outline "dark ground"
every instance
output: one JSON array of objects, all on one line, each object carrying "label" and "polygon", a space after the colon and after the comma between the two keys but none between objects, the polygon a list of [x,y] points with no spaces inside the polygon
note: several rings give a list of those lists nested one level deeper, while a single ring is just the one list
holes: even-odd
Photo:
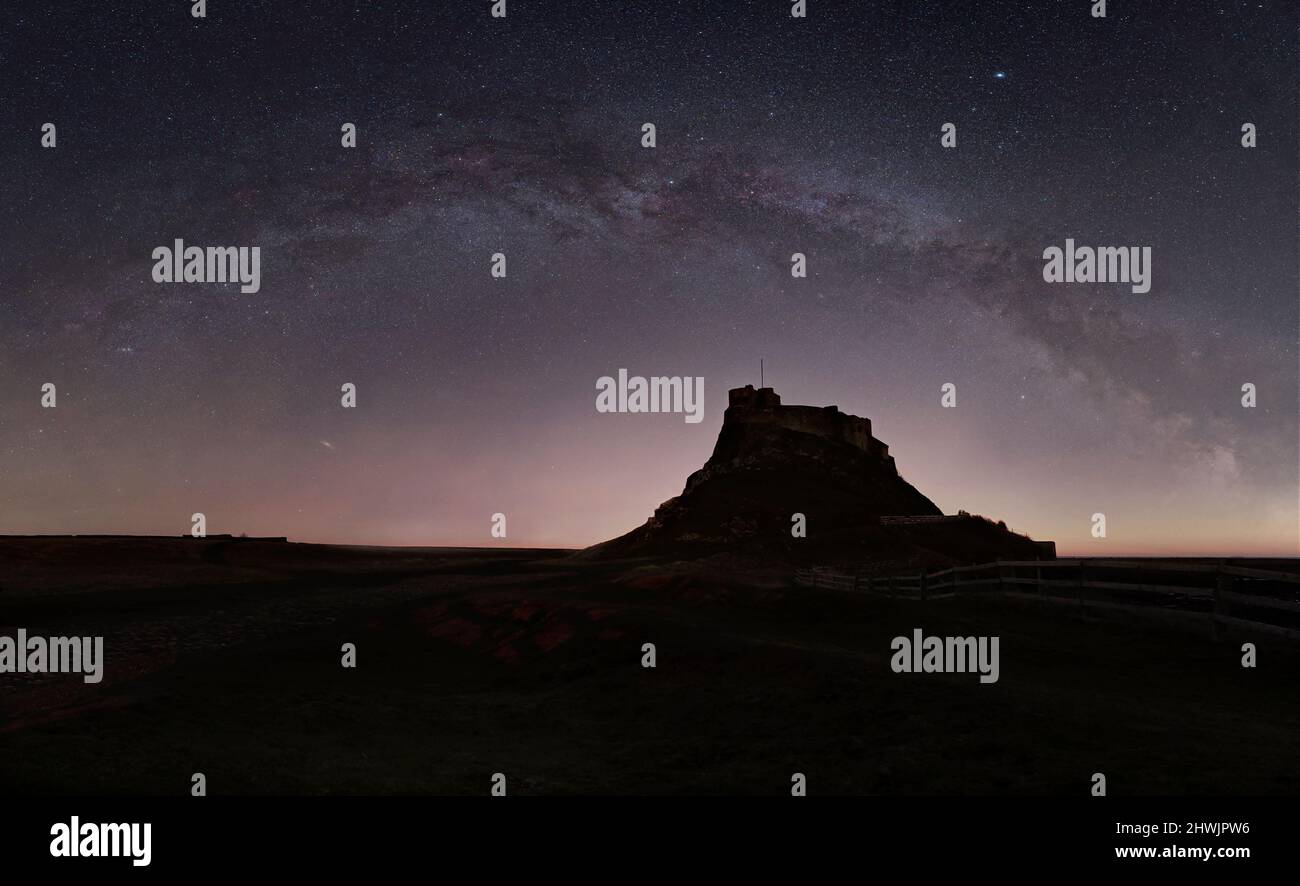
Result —
[{"label": "dark ground", "polygon": [[[1203,632],[1080,615],[1067,609],[989,598],[904,601],[794,588],[784,574],[748,575],[569,560],[561,551],[339,548],[235,539],[0,539],[0,634],[105,635],[105,682],[86,686],[78,676],[0,674],[0,793],[187,794],[193,771],[207,774],[209,794],[486,794],[494,771],[507,774],[510,794],[788,793],[791,772],[807,773],[810,794],[1088,794],[1092,772],[1106,772],[1110,794],[1300,794],[1300,649],[1277,640],[1235,634],[1216,644]],[[920,626],[928,634],[1001,636],[1001,680],[984,686],[975,675],[896,675],[889,669],[890,639]],[[1242,669],[1239,647],[1245,639],[1259,644],[1259,668]],[[658,668],[640,667],[642,642],[657,644]],[[339,666],[344,642],[357,644],[358,668]]]}]

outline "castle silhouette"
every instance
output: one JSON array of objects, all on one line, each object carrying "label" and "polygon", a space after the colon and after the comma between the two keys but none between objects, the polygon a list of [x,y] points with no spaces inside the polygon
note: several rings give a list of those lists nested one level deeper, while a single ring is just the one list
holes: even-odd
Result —
[{"label": "castle silhouette", "polygon": [[737,425],[769,425],[848,444],[884,462],[890,472],[898,474],[887,444],[873,436],[871,419],[842,413],[835,405],[820,407],[800,405],[782,405],[780,395],[771,387],[755,388],[751,385],[728,390],[729,403],[723,423]]}]

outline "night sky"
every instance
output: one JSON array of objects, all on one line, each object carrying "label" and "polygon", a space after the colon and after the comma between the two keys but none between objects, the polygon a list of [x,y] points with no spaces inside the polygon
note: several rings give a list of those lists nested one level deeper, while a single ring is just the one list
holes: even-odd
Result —
[{"label": "night sky", "polygon": [[[1090,16],[1091,2],[809,2],[807,19],[791,19],[789,1],[509,2],[506,19],[491,18],[488,0],[312,2],[209,0],[206,20],[192,19],[188,0],[22,3],[0,11],[0,533],[188,533],[192,512],[205,512],[209,530],[360,544],[586,545],[633,529],[709,457],[730,387],[757,382],[759,359],[785,403],[830,404],[871,419],[905,477],[945,510],[982,513],[1073,553],[1296,554],[1298,543],[1297,19],[1294,2],[1109,2],[1106,19]],[[153,283],[151,251],[179,237],[191,245],[261,246],[261,290]],[[705,420],[595,412],[596,380],[624,366],[633,374],[704,377]],[[1153,287],[1044,283],[1042,251],[1071,237],[1081,245],[1150,245]],[[791,253],[808,255],[808,279],[791,278]],[[490,537],[492,513],[508,515],[507,540]],[[357,409],[340,407],[342,383],[357,384]],[[492,252],[507,254],[507,278],[489,275]],[[1091,538],[1092,513],[1106,513],[1108,538]],[[57,409],[40,407],[43,383],[57,384]],[[1242,123],[1258,126],[1258,148],[1241,147]],[[939,146],[943,123],[957,124],[957,148]],[[343,123],[357,124],[357,148],[340,147]],[[40,147],[43,123],[57,125],[57,148]],[[657,125],[657,148],[641,147],[642,123]],[[957,385],[957,409],[940,407],[945,382]],[[1258,407],[1242,408],[1242,384],[1257,385]]]}]

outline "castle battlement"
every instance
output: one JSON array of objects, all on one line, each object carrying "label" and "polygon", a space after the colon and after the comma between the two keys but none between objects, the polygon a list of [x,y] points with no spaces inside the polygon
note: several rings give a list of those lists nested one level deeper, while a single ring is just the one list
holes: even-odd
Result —
[{"label": "castle battlement", "polygon": [[892,464],[887,445],[873,436],[870,419],[841,413],[836,406],[819,407],[796,405],[782,405],[779,394],[767,387],[755,389],[752,385],[729,390],[729,405],[724,416],[724,424],[772,425],[845,443]]}]

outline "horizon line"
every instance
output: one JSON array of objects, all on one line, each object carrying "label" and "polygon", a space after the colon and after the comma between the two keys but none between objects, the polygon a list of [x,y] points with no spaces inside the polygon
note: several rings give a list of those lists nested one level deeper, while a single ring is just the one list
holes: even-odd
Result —
[{"label": "horizon line", "polygon": [[[188,533],[176,534],[85,532],[81,533],[0,533],[0,540],[13,539],[61,539],[82,538],[123,539],[268,541],[317,546],[399,549],[430,549],[504,551],[555,551],[576,552],[603,543],[599,542],[583,545],[555,544],[472,544],[449,542],[425,544],[395,544],[297,539],[286,535],[241,535],[230,533],[210,533],[198,538]],[[1122,558],[1191,559],[1300,559],[1300,551],[1240,553],[1218,551],[1190,553],[1184,550],[1122,550],[1100,554],[1057,551],[1057,559],[1117,559]]]}]

